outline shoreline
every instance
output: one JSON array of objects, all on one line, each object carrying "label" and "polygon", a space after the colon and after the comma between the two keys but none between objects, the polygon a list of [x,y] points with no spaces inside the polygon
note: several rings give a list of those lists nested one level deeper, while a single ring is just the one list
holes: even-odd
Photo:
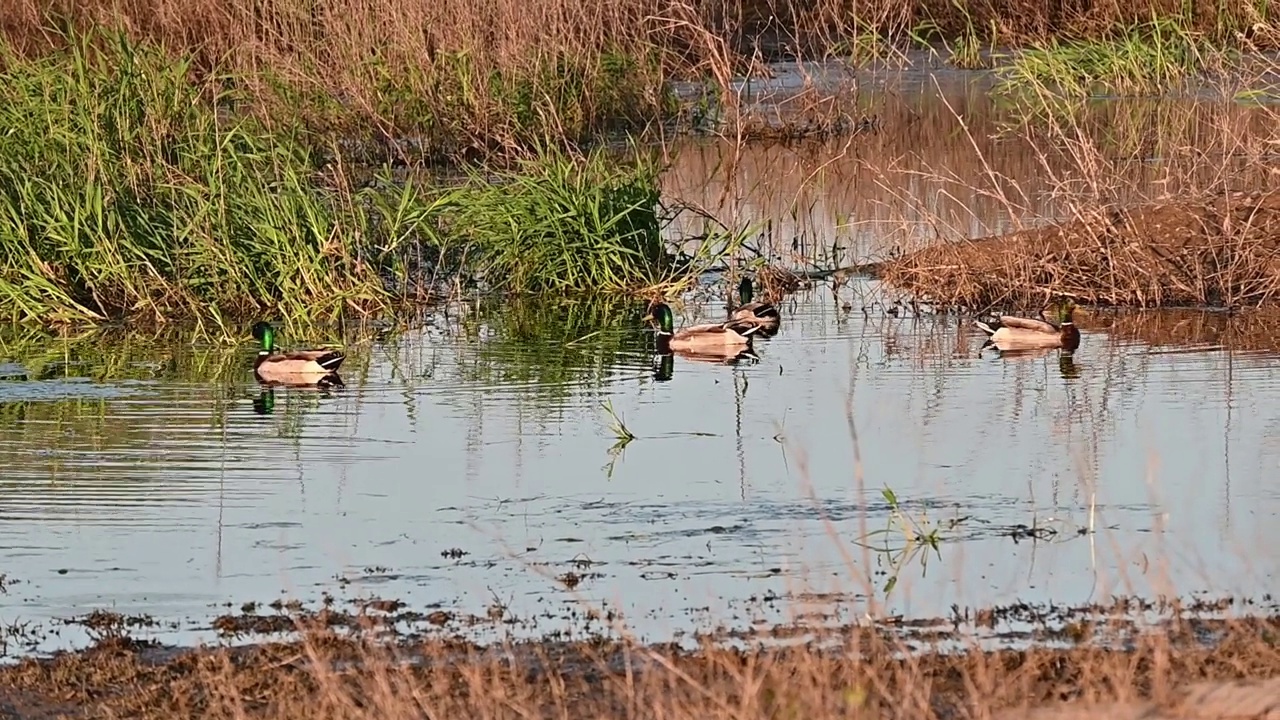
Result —
[{"label": "shoreline", "polygon": [[483,717],[777,717],[779,712],[821,717],[1025,717],[1030,708],[1055,707],[1045,712],[1150,712],[1190,704],[1208,708],[1230,697],[1274,697],[1274,684],[1258,683],[1280,676],[1280,616],[1273,607],[1268,617],[1207,621],[1179,620],[1156,632],[1134,632],[1114,647],[1097,643],[1102,631],[1077,632],[1075,641],[1015,648],[950,647],[936,638],[916,649],[882,627],[849,627],[797,642],[726,647],[707,641],[686,649],[667,643],[644,644],[597,636],[570,640],[545,639],[480,646],[458,638],[402,637],[369,631],[350,636],[303,622],[301,638],[231,647],[171,648],[109,632],[90,648],[0,667],[0,717],[25,720],[65,717],[357,718],[477,715]]}]

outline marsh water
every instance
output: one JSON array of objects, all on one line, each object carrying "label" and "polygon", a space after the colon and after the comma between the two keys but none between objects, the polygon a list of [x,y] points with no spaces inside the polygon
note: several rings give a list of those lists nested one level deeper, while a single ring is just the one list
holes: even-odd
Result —
[{"label": "marsh water", "polygon": [[[16,327],[0,333],[0,529],[5,580],[0,620],[56,628],[39,649],[80,644],[86,631],[53,622],[97,609],[151,616],[162,623],[141,633],[176,643],[211,639],[210,619],[250,601],[394,598],[412,607],[483,616],[497,604],[516,622],[469,629],[480,638],[581,629],[588,607],[606,608],[643,639],[662,640],[695,630],[746,628],[811,614],[825,622],[855,621],[867,615],[944,616],[952,609],[1021,601],[1066,604],[1107,601],[1112,595],[1261,595],[1275,585],[1280,445],[1275,347],[1246,320],[1209,312],[1086,315],[1079,352],[1015,358],[984,351],[965,317],[914,314],[885,303],[874,281],[855,277],[806,287],[785,300],[781,333],[754,346],[758,358],[727,365],[656,358],[637,303],[540,301],[456,303],[440,309],[418,330],[351,345],[342,388],[326,391],[260,388],[250,372],[253,348],[206,345],[181,332],[152,338],[113,329],[54,341]],[[872,88],[881,133],[791,146],[691,139],[675,146],[665,192],[719,214],[762,222],[761,252],[791,266],[839,265],[947,232],[978,237],[1054,211],[1044,163],[1021,141],[1000,139],[1000,116],[979,86],[938,87],[919,79],[909,92]],[[680,324],[723,315],[727,289],[710,275],[677,312]],[[1139,147],[1125,186],[1142,195],[1168,170]],[[1103,105],[1101,126],[1113,141],[1124,110]],[[1016,203],[982,190],[982,177],[1020,190]],[[910,530],[939,539],[936,550],[905,542]],[[635,437],[620,444],[608,406]]]}]

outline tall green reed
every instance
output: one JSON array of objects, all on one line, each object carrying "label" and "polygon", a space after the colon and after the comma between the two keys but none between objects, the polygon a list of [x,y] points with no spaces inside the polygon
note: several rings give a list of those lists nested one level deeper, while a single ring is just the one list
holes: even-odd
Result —
[{"label": "tall green reed", "polygon": [[1128,27],[1109,37],[1081,39],[1055,40],[1047,44],[1029,47],[1016,53],[1000,71],[1002,91],[1013,95],[1080,98],[1098,92],[1134,96],[1163,94],[1212,66],[1214,59],[1224,57],[1229,52],[1189,28],[1189,23],[1179,18],[1153,17],[1150,21]]},{"label": "tall green reed", "polygon": [[686,209],[662,202],[658,187],[659,165],[645,154],[634,152],[625,159],[602,147],[580,155],[552,147],[543,147],[532,157],[495,172],[472,171],[466,183],[454,193],[446,224],[455,242],[463,242],[489,286],[523,292],[619,293],[623,294],[671,291],[740,247],[744,233],[723,228],[702,238],[693,257],[670,253],[662,230]]},{"label": "tall green reed", "polygon": [[326,189],[315,180],[319,161],[295,133],[269,130],[233,113],[236,99],[216,77],[195,82],[189,60],[104,33],[71,37],[65,52],[25,61],[5,48],[0,83],[0,317],[13,320],[92,320],[141,314],[164,320],[187,314],[211,318],[268,313],[301,316],[332,315],[347,307],[380,308],[392,300],[379,274],[395,268],[395,228],[373,220],[377,208],[339,182]]},{"label": "tall green reed", "polygon": [[693,258],[668,254],[661,229],[678,211],[659,202],[656,164],[599,150],[582,155],[546,147],[510,168],[488,174],[476,170],[458,187],[428,181],[381,181],[355,188],[340,160],[326,164],[304,130],[285,122],[269,128],[238,112],[234,78],[198,77],[189,60],[103,32],[69,37],[64,52],[26,60],[4,47],[0,59],[0,320],[98,321],[142,315],[161,320],[194,317],[212,321],[224,332],[233,322],[261,315],[320,322],[350,310],[378,314],[421,296],[440,271],[477,270],[504,291],[631,292],[682,283],[736,244],[739,237],[728,232],[708,239]]}]

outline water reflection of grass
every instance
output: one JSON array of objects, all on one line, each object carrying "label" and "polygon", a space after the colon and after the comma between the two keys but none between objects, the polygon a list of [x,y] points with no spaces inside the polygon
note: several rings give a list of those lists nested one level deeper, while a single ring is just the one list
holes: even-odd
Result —
[{"label": "water reflection of grass", "polygon": [[[1091,177],[1105,176],[1106,186],[1137,186],[1159,180],[1161,166],[1169,167],[1168,178],[1160,183],[1161,193],[1184,193],[1184,185],[1211,180],[1232,162],[1237,187],[1258,187],[1267,180],[1268,166],[1253,157],[1271,153],[1269,139],[1275,123],[1275,110],[1271,107],[1164,97],[1160,98],[1092,99],[1072,99],[1052,104],[1040,104],[1029,107],[1020,104],[1005,113],[993,115],[991,121],[1005,137],[1029,139],[1042,145],[1066,150],[1078,143],[1095,147],[1098,157],[1087,158],[1097,166],[1089,167],[1081,161],[1080,150],[1051,157],[1053,167],[1047,168],[1054,176],[1076,174],[1089,169]],[[1213,163],[1202,162],[1206,158],[1219,159]]]},{"label": "water reflection of grass", "polygon": [[494,300],[484,303],[476,315],[462,322],[460,329],[464,338],[475,343],[475,350],[460,357],[463,377],[468,381],[482,384],[526,386],[544,398],[563,398],[582,385],[597,387],[616,373],[619,358],[628,355],[634,356],[650,351],[646,335],[642,330],[643,305],[617,298],[570,299],[519,297],[502,301]]},{"label": "water reflection of grass", "polygon": [[129,328],[113,326],[55,335],[38,328],[18,326],[0,326],[0,359],[25,367],[31,379],[86,378],[96,382],[116,382],[126,380],[164,381],[230,386],[244,379],[234,377],[250,367],[246,359],[251,351],[241,346],[198,342],[193,340],[195,333],[188,329],[170,328],[159,332],[141,333]]}]

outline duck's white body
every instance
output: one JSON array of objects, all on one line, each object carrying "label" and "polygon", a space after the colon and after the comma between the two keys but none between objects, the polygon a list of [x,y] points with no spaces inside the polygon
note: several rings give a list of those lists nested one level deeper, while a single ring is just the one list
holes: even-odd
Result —
[{"label": "duck's white body", "polygon": [[1014,350],[1064,348],[1074,350],[1079,344],[1079,335],[1072,322],[1068,321],[1059,327],[1045,321],[1011,316],[1000,316],[1001,327],[993,329],[984,322],[975,321],[975,325],[989,335],[988,343],[1001,351]]}]

